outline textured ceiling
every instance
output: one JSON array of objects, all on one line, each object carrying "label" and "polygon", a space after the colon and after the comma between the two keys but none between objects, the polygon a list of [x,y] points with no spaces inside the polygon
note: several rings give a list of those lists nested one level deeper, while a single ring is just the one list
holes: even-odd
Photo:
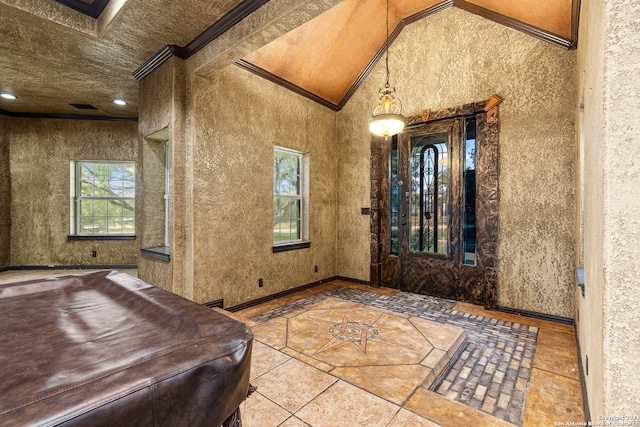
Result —
[{"label": "textured ceiling", "polygon": [[[78,114],[104,116],[135,117],[138,113],[138,84],[131,74],[165,45],[186,46],[240,4],[242,0],[110,0],[99,18],[95,19],[50,0],[0,0],[0,91],[16,94],[19,99],[11,101],[0,98],[0,114]],[[242,60],[264,75],[329,106],[337,108],[345,102],[381,54],[386,36],[385,21],[386,0],[345,0],[331,9],[248,55]],[[398,29],[415,20],[446,7],[460,7],[542,38],[557,39],[571,47],[576,35],[576,0],[466,0],[390,0],[390,30]],[[97,110],[78,110],[68,104],[92,104]],[[122,108],[112,104],[113,98],[124,98],[130,103]],[[291,10],[297,7],[306,2],[291,2]]]},{"label": "textured ceiling", "polygon": [[[240,2],[240,0],[219,0],[206,2],[199,0],[126,0],[117,15],[103,28],[91,28],[86,25],[87,20],[99,22],[51,0],[40,0],[48,6],[31,11],[32,0],[0,0],[0,74],[0,91],[11,92],[19,97],[14,101],[0,100],[0,108],[10,112],[66,114],[83,114],[107,116],[138,116],[138,84],[131,73],[166,44],[185,45]],[[90,111],[74,109],[69,103],[91,104],[98,109]],[[130,103],[120,108],[112,103],[113,98],[124,98]]]}]

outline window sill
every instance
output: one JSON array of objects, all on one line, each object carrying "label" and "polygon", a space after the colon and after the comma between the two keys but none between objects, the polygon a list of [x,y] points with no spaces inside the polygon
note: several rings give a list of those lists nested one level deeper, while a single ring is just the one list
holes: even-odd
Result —
[{"label": "window sill", "polygon": [[137,236],[133,235],[68,235],[68,240],[71,241],[96,240],[135,240]]},{"label": "window sill", "polygon": [[158,246],[156,247],[142,248],[140,251],[141,255],[157,259],[164,261],[169,261],[170,259],[169,246]]},{"label": "window sill", "polygon": [[278,245],[274,245],[272,249],[273,253],[277,253],[296,250],[309,248],[311,244],[311,242],[293,242],[295,243],[290,243]]}]

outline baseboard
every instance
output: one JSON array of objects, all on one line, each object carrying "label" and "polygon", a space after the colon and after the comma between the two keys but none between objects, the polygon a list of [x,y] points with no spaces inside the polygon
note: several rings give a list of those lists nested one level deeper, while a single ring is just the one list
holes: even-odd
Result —
[{"label": "baseboard", "polygon": [[333,281],[338,280],[362,284],[369,284],[369,282],[349,278],[341,276],[334,276],[307,284],[296,287],[283,291],[253,300],[230,307],[224,309],[230,312],[235,312],[267,302],[278,298],[286,296]]},{"label": "baseboard", "polygon": [[501,306],[497,306],[495,311],[498,311],[537,319],[573,326],[575,325],[574,319],[565,317],[530,311]]},{"label": "baseboard", "polygon": [[337,280],[349,282],[364,285],[370,286],[370,281],[356,279],[342,276],[334,276],[332,280]]},{"label": "baseboard", "polygon": [[0,272],[8,271],[21,270],[27,271],[28,270],[62,270],[103,269],[137,269],[137,264],[132,264],[114,265],[98,264],[100,265],[61,265],[39,266],[8,266],[0,268]]}]

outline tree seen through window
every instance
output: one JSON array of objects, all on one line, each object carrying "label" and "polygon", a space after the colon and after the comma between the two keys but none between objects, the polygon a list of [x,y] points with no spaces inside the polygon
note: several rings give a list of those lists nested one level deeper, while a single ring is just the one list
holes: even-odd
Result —
[{"label": "tree seen through window", "polygon": [[274,176],[273,221],[273,240],[275,244],[299,241],[303,240],[302,239],[301,221],[302,217],[302,176],[301,172],[302,162],[302,154],[288,150],[276,148],[274,152],[274,166],[273,170]]},{"label": "tree seen through window", "polygon": [[82,235],[130,235],[135,234],[135,164],[131,162],[77,162],[76,182],[77,212],[77,224],[76,233]]}]

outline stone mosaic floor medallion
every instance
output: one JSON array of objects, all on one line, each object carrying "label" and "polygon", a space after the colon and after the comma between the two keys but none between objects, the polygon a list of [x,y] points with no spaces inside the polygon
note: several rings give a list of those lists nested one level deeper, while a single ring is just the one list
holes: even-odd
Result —
[{"label": "stone mosaic floor medallion", "polygon": [[345,314],[342,321],[334,324],[332,324],[321,319],[312,319],[318,321],[318,323],[328,326],[328,332],[332,337],[330,340],[314,353],[314,355],[342,344],[349,343],[353,344],[356,348],[365,353],[367,352],[367,342],[375,337],[379,334],[378,330],[374,328],[375,323],[381,318],[381,314],[370,319],[360,322],[352,319],[349,315]]}]

